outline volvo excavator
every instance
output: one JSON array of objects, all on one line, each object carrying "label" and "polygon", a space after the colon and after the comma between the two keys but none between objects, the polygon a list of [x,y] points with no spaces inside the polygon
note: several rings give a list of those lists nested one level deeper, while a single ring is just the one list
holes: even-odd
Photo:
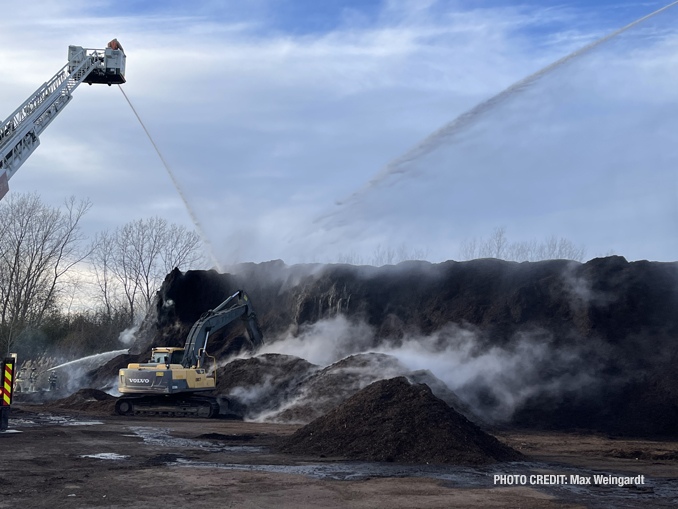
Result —
[{"label": "volvo excavator", "polygon": [[[264,344],[251,301],[245,291],[239,290],[214,309],[206,312],[192,327],[183,348],[166,347],[152,348],[152,357],[148,362],[131,364],[119,371],[118,390],[122,395],[116,403],[116,412],[121,415],[145,414],[152,415],[189,416],[209,418],[219,415],[235,418],[239,417],[237,406],[225,398],[202,394],[216,388],[216,359],[206,352],[209,336],[239,318],[246,322],[249,332],[252,349],[256,350]],[[206,366],[206,358],[212,359],[210,366]]]}]

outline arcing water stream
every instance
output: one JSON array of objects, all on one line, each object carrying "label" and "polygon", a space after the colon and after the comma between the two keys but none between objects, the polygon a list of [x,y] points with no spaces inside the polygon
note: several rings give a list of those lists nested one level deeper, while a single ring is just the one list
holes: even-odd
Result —
[{"label": "arcing water stream", "polygon": [[222,269],[213,251],[211,243],[196,215],[189,203],[173,173],[170,169],[139,115],[126,94],[120,85],[118,85],[119,88],[153,146],[179,194],[186,208],[188,213],[198,232],[208,252],[212,262],[218,271],[222,273]]},{"label": "arcing water stream", "polygon": [[128,353],[128,349],[122,349],[88,356],[61,364],[48,369],[46,371],[52,371],[66,367],[74,366],[79,368],[88,369],[92,369],[101,365],[113,358]]},{"label": "arcing water stream", "polygon": [[[472,126],[478,118],[490,112],[514,95],[530,87],[542,77],[576,58],[581,56],[635,26],[678,4],[678,0],[667,5],[619,29],[572,53],[512,85],[498,94],[479,104],[428,136],[402,155],[387,164],[364,185],[344,200],[337,201],[337,205],[349,205],[393,177],[400,175],[405,176],[414,170],[406,165],[432,152],[443,145],[448,144],[460,133]],[[317,218],[316,222],[337,214],[336,210]]]}]

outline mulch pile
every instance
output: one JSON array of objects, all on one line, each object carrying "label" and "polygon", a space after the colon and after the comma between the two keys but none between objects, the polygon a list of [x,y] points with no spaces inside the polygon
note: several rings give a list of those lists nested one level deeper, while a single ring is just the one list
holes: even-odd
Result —
[{"label": "mulch pile", "polygon": [[259,356],[243,359],[236,359],[223,366],[218,368],[215,394],[226,396],[243,406],[245,415],[250,418],[276,410],[290,395],[298,383],[319,367],[299,357],[279,354],[264,354]]},{"label": "mulch pile", "polygon": [[285,423],[307,424],[338,406],[351,396],[372,383],[378,380],[404,374],[410,371],[393,356],[376,353],[365,353],[350,356],[312,374],[299,383],[294,389],[292,399],[277,413],[268,419],[276,422]]},{"label": "mulch pile", "polygon": [[300,429],[284,441],[280,447],[282,452],[304,455],[323,456],[334,456],[371,461],[390,461],[412,463],[439,463],[469,465],[476,465],[524,459],[520,453],[498,441],[450,407],[443,401],[435,397],[428,386],[421,384],[412,385],[404,376],[375,382],[353,396],[338,407]]},{"label": "mulch pile", "polygon": [[242,411],[246,418],[259,421],[296,424],[307,424],[337,407],[353,395],[376,381],[405,375],[412,383],[425,383],[431,388],[434,394],[456,410],[475,422],[480,421],[455,393],[429,371],[423,370],[412,372],[393,356],[381,353],[369,352],[349,356],[322,369],[301,358],[279,354],[267,354],[245,359],[237,359],[218,369],[216,394],[226,397]]},{"label": "mulch pile", "polygon": [[[206,310],[214,308],[241,287],[251,296],[266,342],[340,314],[369,324],[376,332],[352,352],[367,351],[411,337],[437,335],[440,349],[457,348],[457,335],[445,331],[450,324],[460,324],[475,336],[474,356],[505,350],[511,353],[528,337],[553,353],[544,357],[517,392],[531,396],[518,399],[509,425],[532,429],[581,429],[640,436],[665,435],[678,436],[678,375],[674,375],[678,354],[678,263],[629,262],[618,255],[579,263],[563,260],[517,263],[491,259],[441,263],[407,262],[378,268],[343,265],[286,265],[280,261],[234,266],[231,274],[219,274],[215,271],[171,271],[158,293],[157,305],[146,321],[148,328],[131,350],[147,360],[149,346],[183,346],[190,327]],[[208,349],[220,362],[241,351],[247,342],[244,323],[238,322],[211,335]],[[463,397],[480,415],[494,415],[501,395],[480,375],[463,386]],[[87,386],[101,388],[114,387],[117,370],[132,361],[132,356],[120,357],[88,375]]]},{"label": "mulch pile", "polygon": [[65,398],[50,402],[43,405],[44,409],[84,411],[90,413],[98,413],[107,415],[115,413],[115,405],[117,398],[97,389],[86,388],[78,391]]}]

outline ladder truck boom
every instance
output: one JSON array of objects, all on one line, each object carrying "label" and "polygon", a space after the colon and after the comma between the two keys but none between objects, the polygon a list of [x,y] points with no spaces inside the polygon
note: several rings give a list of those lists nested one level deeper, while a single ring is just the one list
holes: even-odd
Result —
[{"label": "ladder truck boom", "polygon": [[8,181],[35,150],[40,143],[39,136],[71,100],[73,92],[81,83],[115,84],[125,83],[125,75],[126,55],[118,42],[115,38],[106,49],[89,49],[78,46],[69,46],[68,61],[54,76],[40,87],[0,125],[0,200],[9,191]]}]

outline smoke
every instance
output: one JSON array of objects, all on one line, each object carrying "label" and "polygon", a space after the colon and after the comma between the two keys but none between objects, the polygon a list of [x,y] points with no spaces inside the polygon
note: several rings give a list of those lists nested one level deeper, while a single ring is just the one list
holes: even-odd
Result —
[{"label": "smoke", "polygon": [[136,338],[136,334],[139,329],[139,325],[130,327],[124,330],[120,333],[118,338],[119,342],[125,345],[131,345]]},{"label": "smoke", "polygon": [[259,353],[274,353],[292,355],[305,359],[311,363],[326,366],[351,354],[368,351],[374,339],[375,331],[371,326],[362,321],[349,320],[346,316],[340,314],[334,317],[318,321],[311,324],[303,324],[295,334],[290,330],[285,335],[271,343],[267,344],[261,349]]},{"label": "smoke", "polygon": [[508,421],[517,409],[533,396],[557,396],[566,393],[575,393],[591,387],[598,381],[595,372],[596,364],[584,359],[585,351],[570,347],[555,347],[551,335],[545,331],[531,331],[517,334],[508,345],[487,347],[478,334],[454,325],[449,325],[429,336],[411,336],[399,346],[385,346],[376,350],[392,355],[412,370],[427,369],[443,381],[476,412],[491,421]]},{"label": "smoke", "polygon": [[[410,373],[408,369],[391,356],[377,353],[351,355],[322,369],[312,364],[307,364],[304,371],[279,370],[275,375],[265,375],[262,382],[236,387],[229,391],[229,397],[245,405],[245,415],[248,420],[259,422],[271,422],[305,424],[323,415],[337,406],[354,394],[377,380],[394,377]],[[276,359],[284,363],[290,360],[289,356],[269,356],[268,361]]]},{"label": "smoke", "polygon": [[[556,340],[549,332],[541,330],[524,331],[516,335],[504,346],[490,346],[480,331],[451,323],[431,335],[411,334],[398,340],[376,338],[372,327],[363,322],[350,320],[340,315],[304,327],[296,337],[289,334],[266,346],[266,352],[294,355],[324,366],[336,364],[313,375],[318,378],[325,377],[324,383],[338,392],[352,393],[377,380],[410,373],[414,371],[426,370],[439,379],[476,413],[486,421],[505,422],[530,398],[537,396],[557,397],[592,389],[598,384],[599,353],[596,345],[580,346],[556,346]],[[309,378],[300,392],[277,410],[258,418],[294,422],[294,413],[289,413],[290,409],[306,408],[302,413],[305,417],[310,416],[309,405],[323,408],[322,388],[313,389],[313,381]],[[391,361],[372,362],[368,360],[344,368],[339,361],[348,355],[361,353],[390,355]],[[335,377],[334,384],[327,381],[329,376]]]},{"label": "smoke", "polygon": [[[593,289],[591,280],[584,275],[580,273],[581,265],[576,263],[570,263],[562,272],[562,280],[570,297],[570,303],[573,309],[583,309],[592,304],[602,307],[606,306],[614,302],[618,297],[613,293]],[[626,261],[621,257],[617,257],[620,259]]]}]

